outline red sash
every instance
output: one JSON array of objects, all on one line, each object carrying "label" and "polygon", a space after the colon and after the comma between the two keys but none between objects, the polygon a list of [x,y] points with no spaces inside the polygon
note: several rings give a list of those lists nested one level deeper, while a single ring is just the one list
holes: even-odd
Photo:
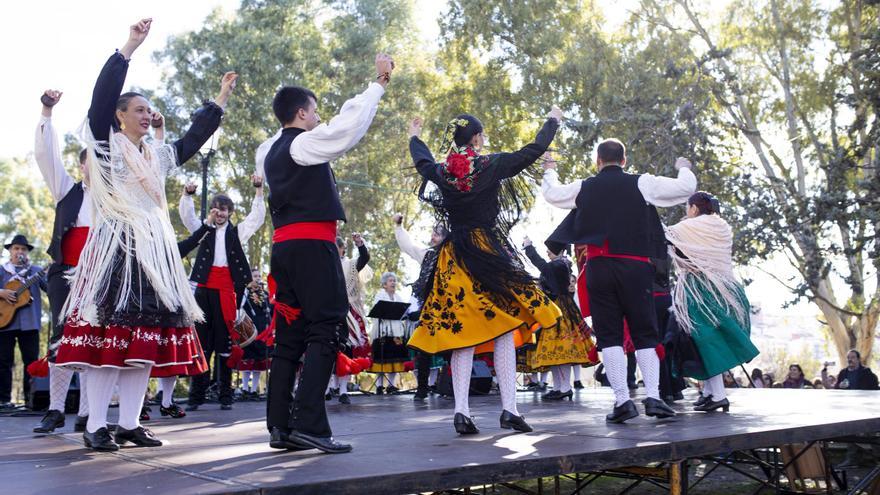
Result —
[{"label": "red sash", "polygon": [[590,244],[586,245],[586,257],[588,260],[592,258],[601,257],[616,258],[627,259],[649,263],[650,263],[650,258],[646,257],[611,253],[608,244],[607,239],[604,244],[600,246]]},{"label": "red sash", "polygon": [[278,243],[290,240],[321,240],[335,243],[337,234],[337,221],[324,221],[322,222],[299,222],[286,225],[275,229],[273,237],[273,243]]},{"label": "red sash", "polygon": [[233,335],[233,327],[236,317],[237,310],[236,295],[233,282],[229,268],[225,267],[212,266],[205,284],[198,284],[198,287],[213,289],[219,291],[219,296],[222,314],[230,335]]},{"label": "red sash", "polygon": [[80,258],[81,253],[84,248],[89,231],[89,227],[73,227],[65,233],[62,239],[62,264],[72,266],[77,266]]}]

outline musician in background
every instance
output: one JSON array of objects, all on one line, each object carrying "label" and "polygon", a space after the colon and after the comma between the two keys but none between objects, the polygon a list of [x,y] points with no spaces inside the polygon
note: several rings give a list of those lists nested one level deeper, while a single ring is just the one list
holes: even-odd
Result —
[{"label": "musician in background", "polygon": [[45,275],[41,268],[30,264],[29,253],[33,248],[24,235],[18,233],[10,243],[3,245],[9,253],[9,260],[4,264],[0,273],[0,303],[14,305],[20,296],[15,291],[4,288],[15,279],[24,284],[31,278],[37,277],[36,282],[30,286],[31,303],[18,309],[10,323],[0,329],[0,409],[15,407],[11,402],[12,380],[12,371],[14,367],[14,348],[17,340],[23,363],[23,387],[25,398],[30,392],[30,377],[26,369],[27,365],[38,358],[39,350],[39,331],[41,327],[41,290],[48,290]]}]

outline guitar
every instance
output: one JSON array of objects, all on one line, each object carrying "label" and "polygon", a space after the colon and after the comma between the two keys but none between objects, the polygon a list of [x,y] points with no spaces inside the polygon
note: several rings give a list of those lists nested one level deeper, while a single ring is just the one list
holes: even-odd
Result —
[{"label": "guitar", "polygon": [[41,271],[23,281],[17,278],[12,279],[5,285],[5,289],[14,291],[17,298],[16,303],[12,304],[4,299],[0,298],[0,329],[10,324],[14,317],[17,310],[31,303],[32,299],[30,289],[33,284],[38,283],[43,274]]}]

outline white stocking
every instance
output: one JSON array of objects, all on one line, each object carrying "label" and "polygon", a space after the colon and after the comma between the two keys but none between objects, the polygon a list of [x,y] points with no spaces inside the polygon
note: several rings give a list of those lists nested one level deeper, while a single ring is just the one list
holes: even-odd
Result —
[{"label": "white stocking", "polygon": [[509,332],[495,339],[494,344],[494,366],[502,401],[502,408],[517,416],[520,416],[516,406],[516,363],[515,346],[513,332]]},{"label": "white stocking", "polygon": [[383,386],[385,374],[380,372],[377,376],[375,384],[377,389]]},{"label": "white stocking", "polygon": [[644,349],[637,349],[635,352],[636,358],[645,386],[647,396],[651,398],[659,400],[660,363],[655,348],[646,348]]},{"label": "white stocking", "polygon": [[144,396],[148,385],[151,365],[146,365],[142,368],[128,368],[120,370],[118,378],[119,390],[119,427],[128,430],[135,429],[140,426],[139,419],[141,409],[143,405]]},{"label": "white stocking", "polygon": [[581,379],[581,373],[582,367],[579,365],[572,365],[571,368],[573,375],[575,381],[580,381]]},{"label": "white stocking", "polygon": [[116,368],[103,367],[89,370],[87,384],[88,390],[89,412],[89,418],[87,424],[87,431],[94,434],[98,429],[106,427],[107,417],[107,412],[115,384],[116,384],[120,370]]},{"label": "white stocking", "polygon": [[555,365],[550,367],[550,371],[552,375],[553,383],[553,389],[559,390],[562,379],[560,375],[560,369],[559,371],[560,366]]},{"label": "white stocking", "polygon": [[619,406],[630,400],[626,378],[627,374],[627,360],[622,346],[605,347],[602,351],[602,360],[607,378],[615,394],[615,406]]},{"label": "white stocking", "polygon": [[390,373],[387,377],[388,385],[390,387],[396,387],[398,373],[394,372]]},{"label": "white stocking", "polygon": [[162,392],[162,407],[166,408],[171,407],[173,400],[173,395],[174,391],[177,381],[177,375],[172,377],[167,377],[159,378],[159,386]]},{"label": "white stocking", "polygon": [[568,365],[563,365],[561,366],[557,366],[558,370],[559,379],[558,386],[554,380],[554,386],[555,389],[563,393],[571,391],[570,372],[572,368]]},{"label": "white stocking", "polygon": [[248,391],[250,386],[249,383],[251,379],[251,371],[240,371],[241,379],[241,391]]},{"label": "white stocking", "polygon": [[460,413],[467,417],[470,416],[468,400],[473,364],[474,347],[453,351],[451,360],[453,387],[455,406],[455,413]]},{"label": "white stocking", "polygon": [[251,379],[250,383],[249,392],[254,393],[259,391],[261,378],[261,371],[255,371],[257,370],[251,372]]},{"label": "white stocking", "polygon": [[55,410],[60,411],[63,415],[65,408],[65,404],[70,384],[74,371],[68,367],[57,367],[54,363],[50,363],[49,378],[49,391],[50,399],[49,410]]},{"label": "white stocking", "polygon": [[439,372],[439,368],[432,368],[429,373],[428,382],[429,387],[431,386],[435,386],[438,376]]},{"label": "white stocking", "polygon": [[337,378],[337,385],[339,389],[340,395],[349,393],[347,386],[350,380],[350,375],[344,375]]},{"label": "white stocking", "polygon": [[542,385],[543,385],[547,384],[549,372],[545,371],[540,373],[540,381]]},{"label": "white stocking", "polygon": [[724,386],[722,373],[709,378],[709,379],[704,382],[704,389],[709,389],[709,393],[704,392],[704,395],[711,395],[714,402],[720,401],[726,398],[726,392]]},{"label": "white stocking", "polygon": [[89,416],[88,393],[86,373],[85,371],[78,371],[80,391],[79,404],[79,410],[77,414],[80,417],[85,417]]}]

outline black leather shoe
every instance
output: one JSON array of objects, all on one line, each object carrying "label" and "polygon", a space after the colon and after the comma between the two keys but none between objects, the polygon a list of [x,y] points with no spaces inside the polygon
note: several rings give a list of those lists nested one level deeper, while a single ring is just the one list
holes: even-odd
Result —
[{"label": "black leather shoe", "polygon": [[160,406],[160,413],[162,417],[169,416],[176,419],[185,417],[186,414],[177,404],[173,403],[168,407]]},{"label": "black leather shoe", "polygon": [[162,441],[157,438],[150,430],[141,426],[131,430],[125,429],[118,425],[115,434],[115,440],[118,445],[123,445],[127,442],[131,442],[140,447],[157,447],[162,445]]},{"label": "black leather shoe", "polygon": [[575,389],[582,389],[586,388],[584,386],[580,380],[576,380],[575,382],[574,380],[573,387]]},{"label": "black leather shoe", "polygon": [[571,390],[564,392],[554,390],[554,391],[543,395],[541,399],[550,400],[562,400],[566,399],[573,400],[573,391]]},{"label": "black leather shoe", "polygon": [[146,406],[142,406],[141,411],[139,417],[139,421],[149,421],[151,417],[150,418],[149,412],[151,412],[151,408],[150,408]]},{"label": "black leather shoe", "polygon": [[86,447],[98,451],[118,451],[120,447],[117,443],[113,441],[107,428],[102,427],[92,434],[86,431],[83,434],[84,443]]},{"label": "black leather shoe", "polygon": [[74,432],[85,432],[88,419],[88,416],[77,416],[74,426]]},{"label": "black leather shoe", "polygon": [[347,405],[351,403],[350,397],[347,393],[343,393],[339,395],[339,399],[338,400],[340,404],[344,404]]},{"label": "black leather shoe", "polygon": [[270,434],[270,441],[269,443],[270,447],[277,449],[296,450],[307,450],[311,448],[304,448],[299,445],[292,442],[289,438],[289,432],[283,430],[277,427],[273,427]]},{"label": "black leather shoe", "polygon": [[518,416],[504,409],[500,417],[500,427],[506,429],[513,429],[522,432],[531,432],[534,430],[526,422],[523,416]]},{"label": "black leather shoe", "polygon": [[390,386],[386,388],[386,394],[391,395],[395,395],[399,394],[399,390],[397,387],[393,386]]},{"label": "black leather shoe", "polygon": [[383,395],[385,390],[384,387],[380,386],[376,388],[375,394],[378,395]]},{"label": "black leather shoe", "polygon": [[478,434],[479,430],[474,423],[472,417],[465,416],[461,413],[455,413],[454,418],[454,428],[458,434],[463,435]]},{"label": "black leather shoe", "polygon": [[231,410],[232,408],[232,404],[221,404],[220,409],[223,410]]},{"label": "black leather shoe", "polygon": [[305,449],[309,449],[314,448],[322,451],[326,453],[337,454],[350,452],[352,448],[351,444],[346,444],[335,441],[332,437],[318,437],[295,431],[289,435],[289,440],[293,443]]},{"label": "black leather shoe", "polygon": [[683,394],[681,392],[677,392],[673,394],[673,401],[683,400],[684,398]]},{"label": "black leather shoe", "polygon": [[331,400],[333,396],[331,392],[328,392],[324,394],[325,401],[329,401]]},{"label": "black leather shoe", "polygon": [[673,417],[677,414],[666,403],[661,400],[648,397],[643,400],[642,402],[645,408],[645,414],[648,416],[660,418],[666,418]]},{"label": "black leather shoe", "polygon": [[711,395],[703,395],[701,392],[698,398],[693,404],[695,406],[700,406],[707,402],[709,400],[711,400]]},{"label": "black leather shoe", "polygon": [[725,398],[719,401],[714,401],[710,395],[708,400],[700,405],[693,408],[694,411],[707,412],[712,412],[718,409],[722,409],[725,413],[729,411],[730,404],[727,398]]},{"label": "black leather shoe", "polygon": [[606,415],[606,422],[615,423],[622,423],[639,415],[635,405],[632,400],[628,400],[623,404],[619,406],[615,406],[610,414]]},{"label": "black leather shoe", "polygon": [[33,433],[51,433],[57,428],[61,428],[65,426],[65,415],[60,411],[52,409],[45,414],[38,426],[33,428]]}]

